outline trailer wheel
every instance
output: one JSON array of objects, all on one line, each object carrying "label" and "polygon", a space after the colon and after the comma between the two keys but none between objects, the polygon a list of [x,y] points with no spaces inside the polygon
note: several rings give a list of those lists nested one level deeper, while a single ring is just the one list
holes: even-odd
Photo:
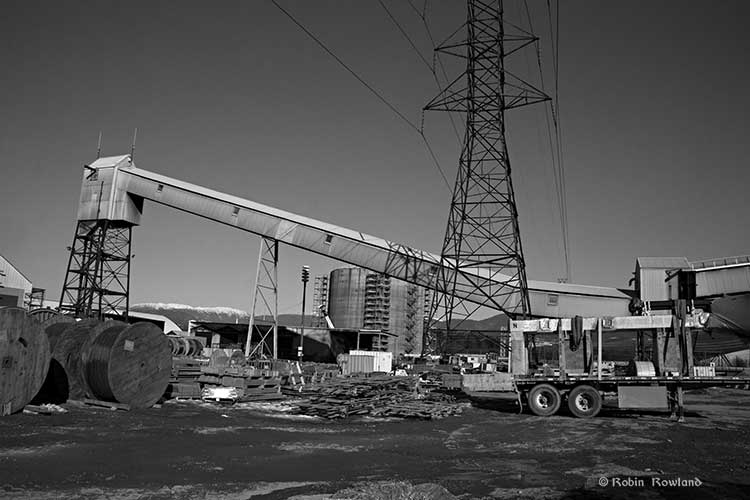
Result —
[{"label": "trailer wheel", "polygon": [[592,387],[587,385],[580,385],[571,390],[567,399],[569,409],[574,416],[580,418],[591,418],[595,416],[600,412],[602,404],[602,399],[599,391]]},{"label": "trailer wheel", "polygon": [[559,410],[561,402],[561,397],[559,391],[551,385],[547,384],[540,384],[533,387],[528,394],[528,403],[529,407],[533,413],[539,416],[550,416],[554,414]]}]

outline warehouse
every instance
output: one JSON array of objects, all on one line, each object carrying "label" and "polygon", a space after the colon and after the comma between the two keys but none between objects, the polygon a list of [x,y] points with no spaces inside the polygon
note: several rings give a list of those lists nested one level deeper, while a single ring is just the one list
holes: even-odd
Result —
[{"label": "warehouse", "polygon": [[25,275],[6,258],[0,254],[0,307],[14,306],[19,307],[27,307],[40,294],[43,298],[43,290],[33,288],[32,283]]}]

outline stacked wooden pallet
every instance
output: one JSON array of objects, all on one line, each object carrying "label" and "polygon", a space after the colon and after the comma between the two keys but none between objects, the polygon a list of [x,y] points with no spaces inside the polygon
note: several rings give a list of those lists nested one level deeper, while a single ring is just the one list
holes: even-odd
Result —
[{"label": "stacked wooden pallet", "polygon": [[368,415],[378,417],[392,417],[426,419],[442,418],[447,416],[460,414],[462,410],[451,396],[435,393],[422,394],[418,389],[419,381],[418,377],[371,376],[330,379],[326,384],[305,386],[299,394],[303,398],[293,403],[296,413],[323,417],[331,419],[348,417],[354,415]]},{"label": "stacked wooden pallet", "polygon": [[244,402],[266,400],[281,399],[285,397],[281,392],[281,379],[277,373],[269,370],[259,370],[255,368],[246,366],[231,366],[224,368],[205,366],[201,367],[201,375],[197,380],[203,388],[220,387],[237,388],[237,401]]},{"label": "stacked wooden pallet", "polygon": [[173,357],[171,375],[165,396],[168,398],[189,399],[199,399],[201,396],[201,388],[199,380],[202,373],[201,368],[202,364],[200,360],[188,357]]}]

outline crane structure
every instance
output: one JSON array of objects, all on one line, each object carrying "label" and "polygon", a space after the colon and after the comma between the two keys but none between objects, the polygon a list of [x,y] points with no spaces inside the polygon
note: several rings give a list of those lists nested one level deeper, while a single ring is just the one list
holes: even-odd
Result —
[{"label": "crane structure", "polygon": [[[250,200],[223,193],[136,167],[130,155],[99,158],[84,167],[77,217],[78,222],[62,292],[61,309],[79,317],[126,313],[129,302],[131,236],[133,226],[140,225],[145,199],[262,237],[254,305],[263,304],[271,317],[271,327],[264,330],[264,344],[255,352],[270,355],[275,354],[277,314],[277,293],[276,272],[279,242],[443,293],[445,281],[436,279],[438,273],[449,277],[459,285],[454,292],[459,298],[477,304],[486,304],[491,296],[489,292],[509,281],[510,277],[489,269],[467,266],[453,260],[380,238],[264,205]],[[625,315],[630,297],[624,291],[613,288],[529,281],[529,292],[532,306],[541,313],[557,317],[585,310],[591,314]],[[415,347],[415,353],[423,349],[420,341]]]},{"label": "crane structure", "polygon": [[[441,255],[443,259],[458,263],[458,271],[478,269],[488,272],[492,285],[471,281],[462,283],[456,280],[457,273],[438,273],[436,289],[440,292],[433,295],[428,330],[439,320],[443,320],[448,331],[454,326],[454,320],[467,318],[483,307],[505,312],[510,317],[527,317],[531,312],[531,306],[507,145],[505,135],[505,110],[547,101],[550,97],[505,69],[505,59],[521,49],[537,42],[539,38],[503,21],[503,0],[467,0],[466,39],[458,41],[449,39],[434,50],[466,58],[466,70],[425,106],[426,110],[460,112],[465,115],[465,132]],[[463,297],[483,288],[484,301],[478,302],[468,301]]]}]

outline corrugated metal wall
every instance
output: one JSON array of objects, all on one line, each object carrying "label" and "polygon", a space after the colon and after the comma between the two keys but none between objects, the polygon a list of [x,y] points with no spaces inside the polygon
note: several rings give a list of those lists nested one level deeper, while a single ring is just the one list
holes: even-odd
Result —
[{"label": "corrugated metal wall", "polygon": [[23,289],[26,294],[31,294],[32,283],[4,257],[0,256],[0,286],[11,288]]},{"label": "corrugated metal wall", "polygon": [[640,292],[640,298],[644,301],[654,301],[669,300],[669,290],[668,285],[665,281],[667,276],[665,269],[641,269],[639,278]]},{"label": "corrugated metal wall", "polygon": [[743,265],[741,266],[729,267],[696,272],[696,293],[698,297],[704,297],[736,293],[750,292],[750,265]]}]

